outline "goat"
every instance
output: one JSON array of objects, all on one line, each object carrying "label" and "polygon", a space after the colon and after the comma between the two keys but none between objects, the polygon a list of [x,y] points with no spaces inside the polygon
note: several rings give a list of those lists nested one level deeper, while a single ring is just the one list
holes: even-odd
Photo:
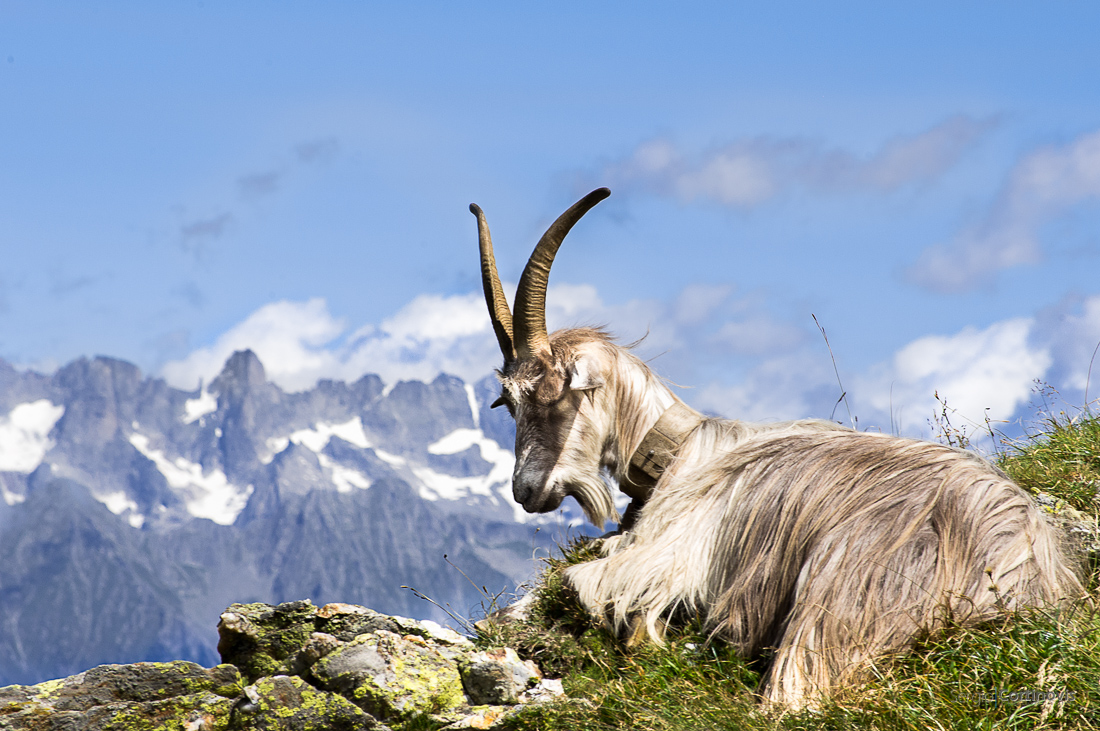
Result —
[{"label": "goat", "polygon": [[821,419],[759,424],[704,417],[684,404],[644,363],[599,328],[578,328],[546,333],[545,296],[550,267],[567,232],[589,210],[611,193],[601,188],[585,196],[552,224],[533,251],[519,282],[513,318],[499,281],[486,217],[476,205],[483,285],[492,323],[504,357],[498,405],[505,405],[517,423],[513,497],[529,512],[554,511],[568,494],[575,497],[596,527],[618,519],[610,489],[600,475],[605,469],[632,499],[618,534],[603,541],[603,557],[568,568],[566,578],[584,606],[615,630],[662,642],[664,623],[675,616],[700,616],[705,629],[748,658],[774,652],[760,692],[769,701],[791,707],[806,705],[861,677],[875,658],[908,648],[921,632],[937,629],[948,619],[975,624],[1003,610],[1053,604],[1084,593],[1075,564],[1030,497],[998,469],[972,453],[932,443],[852,430]]}]

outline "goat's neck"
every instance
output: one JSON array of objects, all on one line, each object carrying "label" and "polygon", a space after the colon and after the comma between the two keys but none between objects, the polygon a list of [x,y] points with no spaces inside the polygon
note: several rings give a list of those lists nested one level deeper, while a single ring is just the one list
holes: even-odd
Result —
[{"label": "goat's neck", "polygon": [[631,456],[647,433],[656,423],[665,410],[678,400],[668,387],[642,363],[633,358],[621,360],[615,397],[615,430],[611,452],[614,463],[610,465],[617,478],[622,479],[625,475]]}]

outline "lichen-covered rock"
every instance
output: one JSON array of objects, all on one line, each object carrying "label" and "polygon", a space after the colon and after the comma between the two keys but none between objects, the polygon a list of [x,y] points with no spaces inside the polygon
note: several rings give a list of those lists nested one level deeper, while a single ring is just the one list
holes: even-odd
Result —
[{"label": "lichen-covered rock", "polygon": [[435,718],[440,725],[458,720],[467,704],[457,663],[462,654],[461,650],[419,637],[381,630],[361,636],[322,658],[311,669],[311,675],[320,687],[345,696],[372,715],[384,721],[426,716]]},{"label": "lichen-covered rock", "polygon": [[319,690],[297,677],[279,675],[260,679],[247,689],[246,702],[238,702],[232,710],[232,729],[247,729],[251,731],[346,731],[386,730],[384,725],[341,696]]},{"label": "lichen-covered rock", "polygon": [[241,678],[236,668],[226,665],[205,669],[193,663],[179,662],[100,666],[77,675],[32,686],[11,686],[0,689],[0,729],[21,729],[49,731],[67,729],[105,730],[179,728],[204,729],[223,728],[234,697],[241,693]]},{"label": "lichen-covered rock", "polygon": [[397,626],[401,634],[416,636],[433,641],[439,644],[472,649],[473,643],[467,638],[452,629],[444,627],[431,620],[414,620],[398,616],[390,617]]},{"label": "lichen-covered rock", "polygon": [[287,664],[288,674],[295,675],[304,675],[315,662],[346,643],[329,634],[320,632],[314,632],[305,644]]},{"label": "lichen-covered rock", "polygon": [[524,704],[536,704],[549,702],[556,699],[564,696],[564,689],[561,679],[542,679],[536,684],[524,692],[519,694],[519,703]]},{"label": "lichen-covered rock", "polygon": [[235,665],[250,682],[258,678],[288,672],[288,664],[309,640],[316,630],[315,623],[317,610],[308,599],[273,606],[266,604],[233,604],[222,614],[218,625],[219,639],[218,650],[224,662]]},{"label": "lichen-covered rock", "polygon": [[0,687],[0,728],[4,731],[237,731],[385,731],[386,727],[340,696],[314,688],[301,679],[282,676],[263,678],[245,688],[235,667],[224,665],[208,670],[189,662],[102,666],[75,676],[38,685]]},{"label": "lichen-covered rock", "polygon": [[538,668],[532,661],[522,661],[512,648],[499,648],[471,654],[459,664],[464,688],[472,705],[497,705],[518,703],[520,694],[537,684],[542,676]]},{"label": "lichen-covered rock", "polygon": [[342,641],[347,642],[362,634],[367,634],[380,629],[398,633],[400,629],[394,619],[365,607],[342,603],[330,603],[318,610],[315,621],[317,631],[331,635]]},{"label": "lichen-covered rock", "polygon": [[292,731],[362,729],[385,731],[384,720],[407,728],[497,729],[506,718],[529,705],[561,694],[560,681],[542,680],[537,667],[507,648],[479,652],[468,638],[433,622],[385,616],[364,607],[331,603],[318,610],[308,600],[281,604],[233,604],[221,615],[219,649],[226,664],[207,669],[190,662],[145,663],[102,666],[71,677],[35,685],[0,687],[0,731]]},{"label": "lichen-covered rock", "polygon": [[[1090,562],[1100,559],[1100,519],[1075,509],[1066,502],[1041,491],[1036,497],[1036,502],[1077,544]],[[1100,484],[1097,484],[1097,501],[1100,501]]]},{"label": "lichen-covered rock", "polygon": [[481,730],[499,728],[505,719],[516,712],[515,707],[501,706],[485,706],[474,709],[462,718],[444,727],[441,731],[456,731],[468,729],[477,729]]}]

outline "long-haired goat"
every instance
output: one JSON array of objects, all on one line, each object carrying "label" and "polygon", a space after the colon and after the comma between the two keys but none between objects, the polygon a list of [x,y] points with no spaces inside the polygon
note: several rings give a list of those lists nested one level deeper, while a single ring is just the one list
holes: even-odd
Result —
[{"label": "long-haired goat", "polygon": [[483,283],[492,323],[504,356],[501,399],[517,422],[514,498],[529,512],[549,512],[572,494],[595,525],[619,518],[600,471],[607,469],[633,501],[620,534],[604,542],[605,557],[569,568],[566,578],[587,608],[620,631],[640,627],[659,643],[664,622],[674,615],[699,614],[709,630],[749,657],[774,650],[762,693],[769,701],[800,706],[858,677],[874,658],[908,647],[920,631],[934,628],[946,618],[976,623],[1001,610],[1055,603],[1084,591],[1055,529],[1047,524],[1031,499],[999,470],[971,453],[927,442],[853,431],[826,421],[811,420],[761,425],[703,417],[682,403],[639,359],[597,329],[570,329],[547,334],[544,296],[552,261],[569,228],[611,192],[601,188],[586,196],[555,221],[535,248],[519,282],[513,318],[500,285],[485,215],[471,204],[478,221]]}]

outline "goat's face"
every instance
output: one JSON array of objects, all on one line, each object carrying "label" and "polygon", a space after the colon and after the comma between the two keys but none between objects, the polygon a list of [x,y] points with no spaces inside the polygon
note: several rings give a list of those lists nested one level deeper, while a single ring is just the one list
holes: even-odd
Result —
[{"label": "goat's face", "polygon": [[[596,331],[571,330],[555,334],[552,340],[556,357],[547,362],[539,359],[508,363],[501,374],[502,394],[498,403],[506,405],[516,422],[516,465],[513,477],[513,497],[530,513],[555,510],[567,495],[574,496],[593,522],[607,520],[607,488],[599,477],[612,427],[606,415],[612,412],[605,406],[604,367],[598,351],[605,336]],[[571,341],[582,340],[581,345],[573,346]]]},{"label": "goat's face", "polygon": [[500,373],[503,391],[500,403],[507,405],[517,423],[516,466],[513,481],[514,498],[529,512],[546,512],[557,508],[567,494],[576,496],[591,521],[599,525],[616,515],[611,498],[600,477],[601,460],[610,427],[600,415],[613,412],[598,407],[602,389],[599,350],[608,339],[598,330],[580,329],[558,332],[552,340],[546,331],[545,296],[550,268],[559,246],[570,229],[591,208],[611,193],[606,188],[591,192],[558,218],[541,238],[525,268],[517,289],[514,316],[508,305],[498,277],[488,226],[480,208],[472,204],[470,210],[477,216],[483,285],[490,316],[506,364]]}]

